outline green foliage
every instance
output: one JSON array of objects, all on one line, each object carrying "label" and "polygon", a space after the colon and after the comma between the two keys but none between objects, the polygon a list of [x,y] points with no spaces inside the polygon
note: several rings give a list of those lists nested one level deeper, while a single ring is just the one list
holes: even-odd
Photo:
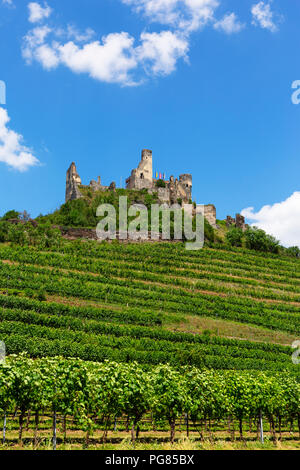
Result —
[{"label": "green foliage", "polygon": [[46,294],[44,290],[40,290],[37,294],[36,298],[38,298],[36,299],[40,301],[44,301],[48,300],[46,298]]},{"label": "green foliage", "polygon": [[205,218],[204,219],[204,232],[205,240],[210,242],[214,242],[215,237],[213,228]]},{"label": "green foliage", "polygon": [[18,219],[20,215],[20,212],[18,212],[14,210],[9,210],[11,211],[6,212],[2,218],[0,220],[5,221],[5,220],[14,219]]},{"label": "green foliage", "polygon": [[160,179],[159,178],[156,182],[156,187],[159,188],[165,188],[166,186],[166,184],[164,180]]},{"label": "green foliage", "polygon": [[0,221],[0,242],[11,242],[17,245],[25,246],[26,245],[39,246],[40,249],[47,248],[51,246],[59,246],[61,239],[61,232],[57,229],[53,228],[49,223],[40,224],[36,227],[29,222],[27,223],[23,223],[13,224],[6,221]]},{"label": "green foliage", "polygon": [[243,420],[258,420],[260,414],[272,421],[277,418],[292,422],[298,419],[300,411],[300,385],[296,378],[286,372],[279,374],[271,374],[235,371],[222,372],[218,371],[200,370],[192,367],[174,368],[167,364],[159,365],[147,371],[136,363],[126,364],[110,361],[99,363],[56,357],[33,360],[24,355],[8,357],[6,364],[0,364],[0,411],[8,415],[18,413],[22,431],[22,421],[27,412],[50,414],[54,412],[77,421],[77,427],[90,433],[97,427],[96,420],[105,423],[106,430],[113,418],[127,416],[127,422],[135,426],[147,412],[158,422],[167,421],[170,426],[172,443],[174,440],[176,420],[184,414],[194,420],[222,420],[232,417],[239,420],[242,428]]},{"label": "green foliage", "polygon": [[266,252],[275,253],[279,253],[279,242],[272,236],[267,234],[263,230],[256,227],[250,227],[245,231],[245,236],[246,248]]},{"label": "green foliage", "polygon": [[216,221],[217,225],[222,226],[220,227],[226,228],[227,224],[226,226],[226,220],[222,220],[218,219]]},{"label": "green foliage", "polygon": [[176,420],[182,413],[188,409],[187,385],[181,373],[173,369],[168,365],[159,365],[153,372],[150,379],[152,395],[150,401],[151,410],[155,419],[158,420],[165,419],[170,423],[171,436],[171,440],[173,443],[175,431],[175,424]]},{"label": "green foliage", "polygon": [[231,246],[240,247],[242,246],[243,236],[243,231],[239,228],[233,227],[229,229],[226,234],[226,240]]},{"label": "green foliage", "polygon": [[295,258],[300,258],[300,248],[298,246],[295,246],[287,248],[284,250],[284,254],[285,254],[290,257]]},{"label": "green foliage", "polygon": [[8,223],[4,222],[0,220],[0,243],[3,243],[7,241],[8,239],[9,226]]},{"label": "green foliage", "polygon": [[[182,244],[144,245],[100,244],[92,242],[71,242],[62,244],[59,248],[51,248],[51,253],[42,253],[32,248],[0,247],[0,257],[5,260],[11,260],[19,263],[23,266],[3,265],[0,274],[2,285],[9,289],[30,289],[36,291],[43,288],[49,294],[63,295],[127,305],[134,308],[188,314],[216,317],[236,321],[253,324],[294,333],[299,331],[299,325],[296,314],[297,307],[285,302],[294,302],[298,299],[300,292],[295,272],[298,266],[296,261],[286,261],[263,256],[242,250],[237,253],[205,249],[193,254],[187,252]],[[276,284],[268,285],[270,276],[277,275]],[[264,299],[280,300],[280,306],[276,303],[265,303]],[[261,297],[261,303],[252,301],[253,297]],[[120,262],[123,257],[131,263],[126,265]],[[191,284],[195,292],[191,291]],[[192,285],[190,279],[194,280]]]},{"label": "green foliage", "polygon": [[147,190],[143,190],[139,191],[133,190],[118,189],[115,191],[98,191],[91,193],[91,190],[82,189],[83,197],[79,199],[70,201],[62,205],[60,209],[51,214],[44,216],[39,216],[36,220],[43,222],[48,222],[57,225],[67,227],[95,228],[100,220],[96,215],[97,208],[102,204],[109,204],[113,205],[116,211],[117,221],[117,229],[119,225],[119,196],[127,196],[128,200],[128,207],[136,203],[144,204],[149,210],[152,204],[158,203],[157,193],[149,194]]},{"label": "green foliage", "polygon": [[[213,246],[196,252],[188,252],[182,243],[139,244],[105,243],[60,240],[58,244],[50,243],[45,248],[44,239],[34,241],[35,245],[28,245],[27,237],[24,245],[0,244],[0,339],[6,342],[8,353],[28,352],[31,357],[53,356],[78,357],[85,360],[98,361],[108,359],[126,363],[133,361],[154,366],[160,363],[168,363],[173,366],[191,364],[199,368],[205,367],[213,369],[296,370],[291,360],[291,347],[223,338],[207,331],[200,335],[170,331],[160,326],[174,317],[199,316],[232,321],[294,334],[299,334],[300,268],[297,259],[243,249]],[[20,225],[26,236],[30,233],[29,225]],[[49,301],[52,295],[58,299],[56,303]]]}]

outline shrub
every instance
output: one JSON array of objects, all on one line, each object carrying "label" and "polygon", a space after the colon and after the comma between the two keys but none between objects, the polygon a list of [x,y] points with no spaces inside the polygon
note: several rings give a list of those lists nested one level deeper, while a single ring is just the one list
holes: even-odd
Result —
[{"label": "shrub", "polygon": [[243,235],[243,231],[239,228],[233,227],[229,229],[229,230],[226,234],[226,240],[231,246],[240,247],[242,246]]},{"label": "shrub", "polygon": [[161,179],[159,179],[158,181],[157,179],[156,186],[156,187],[161,188],[165,188],[166,186],[165,182]]},{"label": "shrub", "polygon": [[9,225],[8,223],[4,221],[3,223],[1,220],[0,225],[0,243],[7,241],[8,235],[8,229],[9,231],[8,225]]},{"label": "shrub", "polygon": [[9,210],[11,211],[6,212],[2,218],[0,219],[4,221],[6,220],[13,219],[18,219],[20,215],[20,213],[14,210]]},{"label": "shrub", "polygon": [[290,247],[284,250],[286,255],[291,257],[300,258],[300,250],[298,246],[292,246],[294,247]]},{"label": "shrub", "polygon": [[254,250],[274,253],[278,253],[280,248],[279,243],[273,236],[266,234],[266,232],[256,227],[249,227],[245,233],[246,247],[250,249],[254,249]]},{"label": "shrub", "polygon": [[215,239],[213,227],[210,225],[208,221],[204,218],[204,232],[205,240],[207,241],[214,242],[214,237]]}]

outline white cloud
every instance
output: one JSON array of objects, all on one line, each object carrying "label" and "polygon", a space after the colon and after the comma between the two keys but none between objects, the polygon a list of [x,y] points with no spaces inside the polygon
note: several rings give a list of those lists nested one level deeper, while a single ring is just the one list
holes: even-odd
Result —
[{"label": "white cloud", "polygon": [[241,214],[251,221],[254,221],[253,226],[256,226],[264,230],[268,233],[276,237],[285,246],[300,246],[300,192],[297,191],[284,201],[271,205],[264,206],[257,212],[255,212],[253,207],[242,210]]},{"label": "white cloud", "polygon": [[35,28],[28,33],[25,38],[23,47],[22,54],[25,59],[27,63],[31,63],[35,59],[40,62],[45,69],[55,68],[59,62],[57,58],[54,50],[45,43],[46,39],[53,30],[47,26],[41,26]]},{"label": "white cloud", "polygon": [[133,7],[137,12],[145,15],[150,21],[165,24],[188,33],[197,30],[213,20],[214,13],[219,4],[219,0],[121,0],[123,3]]},{"label": "white cloud", "polygon": [[58,55],[54,47],[48,46],[47,44],[43,44],[35,49],[35,56],[36,60],[40,62],[44,68],[50,70],[56,68],[59,64],[60,61]]},{"label": "white cloud", "polygon": [[174,33],[169,31],[163,31],[159,33],[142,33],[141,37],[142,45],[138,47],[136,51],[139,60],[140,60],[147,65],[149,63],[150,73],[167,75],[174,71],[176,67],[176,63],[179,58],[183,58],[187,59],[188,43],[185,39],[178,36]]},{"label": "white cloud", "polygon": [[31,150],[23,144],[23,136],[19,134],[8,128],[8,124],[10,120],[6,110],[0,107],[0,161],[17,170],[22,172],[27,170],[29,167],[34,166],[39,164],[38,159],[33,155]]},{"label": "white cloud", "polygon": [[125,85],[129,85],[133,82],[130,76],[130,71],[137,67],[137,60],[134,55],[134,50],[133,46],[134,40],[128,33],[114,33],[102,38],[102,41],[96,41],[79,46],[72,41],[62,45],[62,44],[56,46],[56,50],[59,58],[59,62],[63,64],[76,73],[87,73],[93,78],[101,81],[110,82],[121,83]]},{"label": "white cloud", "polygon": [[235,13],[228,13],[220,20],[215,23],[213,27],[217,30],[221,30],[227,34],[237,33],[241,31],[245,26],[245,25],[240,22],[237,17]]},{"label": "white cloud", "polygon": [[85,28],[87,29],[83,32],[78,31],[78,29],[73,25],[68,24],[67,29],[67,35],[69,39],[73,39],[77,41],[78,42],[85,42],[91,40],[91,38],[97,33],[90,28]]},{"label": "white cloud", "polygon": [[29,14],[29,20],[32,24],[33,23],[39,22],[46,18],[48,18],[51,14],[52,10],[45,2],[44,7],[39,4],[40,3],[35,2],[31,2],[28,4]]},{"label": "white cloud", "polygon": [[[163,31],[159,33],[142,33],[139,42],[135,46],[135,39],[126,32],[112,33],[103,37],[101,41],[94,41],[81,45],[74,41],[63,42],[57,40],[55,31],[43,25],[43,27],[37,27],[30,31],[24,39],[23,50],[23,56],[27,62],[37,61],[46,69],[51,70],[63,64],[75,73],[86,73],[96,80],[130,86],[139,84],[141,79],[137,78],[143,73],[150,76],[155,75],[168,75],[175,69],[177,61],[181,58],[186,59],[188,48],[187,40],[170,31]],[[50,34],[54,35],[55,39],[50,39]]]},{"label": "white cloud", "polygon": [[52,29],[47,26],[42,26],[40,27],[36,27],[30,31],[29,32],[25,37],[25,43],[29,50],[34,50],[35,47],[42,45],[45,41],[46,37],[52,32]]},{"label": "white cloud", "polygon": [[262,1],[260,1],[260,2],[254,5],[253,5],[251,10],[253,19],[252,20],[252,24],[258,26],[259,26],[264,29],[267,29],[273,32],[277,31],[277,26],[274,21],[274,14],[269,3]]},{"label": "white cloud", "polygon": [[[159,32],[142,32],[137,40],[127,32],[115,32],[102,37],[101,40],[95,38],[96,33],[92,29],[88,28],[83,32],[78,31],[75,25],[68,25],[64,28],[50,27],[46,24],[37,26],[30,30],[24,38],[22,49],[23,56],[28,64],[36,61],[41,64],[44,69],[51,70],[63,65],[76,73],[85,73],[96,80],[128,86],[137,85],[143,83],[146,77],[171,74],[176,68],[178,61],[182,59],[188,62],[188,56],[190,36],[192,32],[210,23],[217,29],[229,34],[238,32],[244,27],[233,12],[226,15],[218,22],[214,17],[215,11],[219,5],[219,0],[120,0],[125,4],[133,7],[136,11],[145,15],[149,20],[169,25],[167,29]],[[44,7],[34,1],[29,4],[31,22],[36,22],[48,17],[52,11],[46,3]]]}]

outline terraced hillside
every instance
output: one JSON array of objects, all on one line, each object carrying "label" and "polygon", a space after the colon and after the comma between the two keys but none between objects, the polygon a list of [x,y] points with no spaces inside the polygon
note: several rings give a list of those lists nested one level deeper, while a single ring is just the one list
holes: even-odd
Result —
[{"label": "terraced hillside", "polygon": [[296,260],[239,249],[231,250],[208,248],[194,252],[186,251],[182,243],[157,243],[130,244],[62,241],[57,247],[42,251],[34,247],[0,244],[0,340],[5,341],[8,353],[28,352],[33,357],[62,355],[96,361],[107,359],[123,362],[135,360],[144,364],[169,363],[173,365],[186,364],[221,369],[299,370],[291,361],[291,343],[299,337],[300,321],[300,262]]}]

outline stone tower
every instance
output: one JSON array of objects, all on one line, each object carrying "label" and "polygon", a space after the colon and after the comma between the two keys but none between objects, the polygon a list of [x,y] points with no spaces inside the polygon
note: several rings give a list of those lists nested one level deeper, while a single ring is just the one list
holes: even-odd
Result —
[{"label": "stone tower", "polygon": [[142,156],[141,161],[136,169],[132,170],[131,175],[126,181],[127,189],[151,189],[153,184],[153,172],[152,155],[152,151],[145,148],[142,152]]},{"label": "stone tower", "polygon": [[81,194],[78,188],[79,185],[81,185],[81,179],[78,173],[77,172],[76,166],[74,162],[72,162],[67,172],[66,179],[66,191],[65,202],[69,201],[70,200],[77,199],[81,197]]},{"label": "stone tower", "polygon": [[178,187],[179,193],[183,193],[183,200],[186,200],[187,204],[192,198],[192,175],[190,174],[181,174],[179,177],[179,182]]}]

